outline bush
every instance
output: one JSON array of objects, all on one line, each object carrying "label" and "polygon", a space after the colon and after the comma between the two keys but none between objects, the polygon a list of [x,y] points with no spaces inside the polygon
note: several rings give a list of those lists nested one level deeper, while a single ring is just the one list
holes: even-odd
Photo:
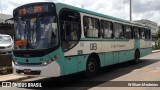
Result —
[{"label": "bush", "polygon": [[155,50],[160,49],[160,38],[155,41],[155,45],[152,46],[152,49]]},{"label": "bush", "polygon": [[5,66],[1,66],[0,69],[0,75],[2,75],[9,74],[13,72],[12,67]]}]

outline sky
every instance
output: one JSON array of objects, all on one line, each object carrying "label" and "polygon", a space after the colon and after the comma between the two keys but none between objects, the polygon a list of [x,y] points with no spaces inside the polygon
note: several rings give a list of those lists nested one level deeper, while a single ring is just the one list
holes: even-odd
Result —
[{"label": "sky", "polygon": [[[21,5],[28,4],[26,3],[39,2],[59,2],[67,4],[78,7],[93,11],[104,14],[116,17],[127,20],[129,20],[129,0],[0,0],[0,13],[12,15],[13,11],[13,9]],[[157,25],[160,25],[160,0],[132,0],[132,20],[136,20],[147,19],[155,22],[159,24]]]}]

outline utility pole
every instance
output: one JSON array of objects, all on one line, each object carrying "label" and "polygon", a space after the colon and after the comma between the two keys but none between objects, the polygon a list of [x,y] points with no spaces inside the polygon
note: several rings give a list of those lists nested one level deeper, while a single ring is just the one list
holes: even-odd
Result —
[{"label": "utility pole", "polygon": [[2,1],[0,0],[0,7],[1,13],[3,13],[2,10],[2,3],[1,5]]},{"label": "utility pole", "polygon": [[130,0],[130,21],[132,21],[132,0]]},{"label": "utility pole", "polygon": [[125,18],[125,0],[123,1],[124,7],[124,20]]},{"label": "utility pole", "polygon": [[84,8],[84,5],[82,5],[82,8]]}]

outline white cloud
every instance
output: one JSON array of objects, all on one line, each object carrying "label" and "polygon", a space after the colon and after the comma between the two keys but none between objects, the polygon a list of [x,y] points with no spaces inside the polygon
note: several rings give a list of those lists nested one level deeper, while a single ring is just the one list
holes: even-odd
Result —
[{"label": "white cloud", "polygon": [[[11,14],[12,16],[13,9],[21,5],[34,2],[44,2],[48,1],[53,2],[59,2],[71,5],[78,7],[82,7],[82,6],[86,9],[100,13],[106,14],[109,15],[120,18],[124,19],[129,20],[129,0],[87,0],[88,1],[84,0],[1,0],[0,7],[0,11],[2,8],[3,13],[7,14]],[[160,0],[132,0],[133,4],[133,20],[144,19],[149,19],[149,20],[158,22],[160,25],[160,14],[159,10],[160,6],[159,7],[160,1]],[[123,2],[125,1],[125,3]]]}]

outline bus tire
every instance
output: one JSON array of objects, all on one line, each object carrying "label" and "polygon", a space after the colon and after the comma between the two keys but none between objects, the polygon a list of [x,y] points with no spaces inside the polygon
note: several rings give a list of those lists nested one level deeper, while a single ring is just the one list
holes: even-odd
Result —
[{"label": "bus tire", "polygon": [[87,62],[86,67],[86,73],[85,73],[87,77],[91,77],[96,75],[98,73],[99,69],[99,67],[98,60],[95,59],[98,59],[92,56],[90,56]]},{"label": "bus tire", "polygon": [[140,54],[138,50],[136,50],[134,57],[134,63],[136,64],[140,62]]}]

